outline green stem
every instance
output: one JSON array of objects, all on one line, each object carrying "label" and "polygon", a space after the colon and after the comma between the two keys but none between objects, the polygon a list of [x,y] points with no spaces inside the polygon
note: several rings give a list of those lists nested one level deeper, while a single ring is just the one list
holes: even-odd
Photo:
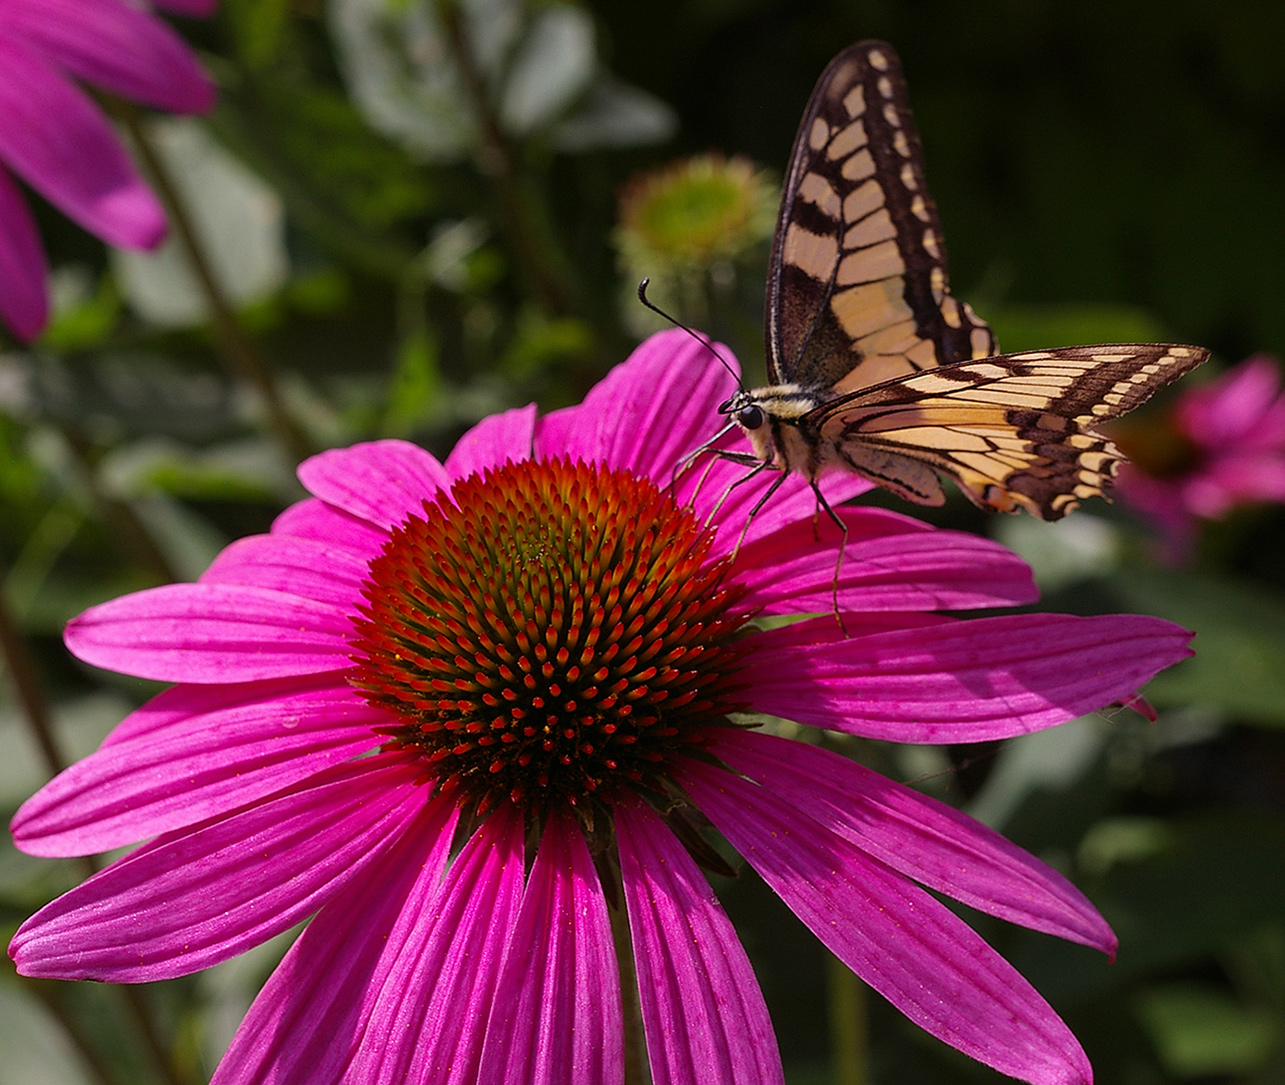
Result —
[{"label": "green stem", "polygon": [[833,1070],[833,1079],[836,1085],[870,1085],[867,990],[864,984],[847,966],[831,955],[827,955],[827,982]]},{"label": "green stem", "polygon": [[[14,690],[50,777],[61,772],[67,763],[53,732],[51,708],[38,674],[33,655],[24,635],[12,617],[8,604],[7,593],[0,587],[0,650]],[[162,1040],[160,1030],[140,990],[127,986],[115,987],[139,1030],[149,1054],[167,1085],[196,1085],[195,1080],[176,1065],[172,1054]],[[68,1027],[68,1035],[97,1073],[102,1068],[78,1030]],[[65,1018],[58,999],[50,999],[47,987],[35,984],[36,995],[54,1010],[61,1021]],[[87,856],[79,862],[88,877],[97,871],[97,865]],[[0,569],[0,586],[4,582],[3,569]]]},{"label": "green stem", "polygon": [[[633,961],[632,941],[623,900],[623,888],[617,875],[615,879],[614,894],[609,893],[608,898],[620,902],[618,906],[610,907],[609,912],[621,983],[624,1030],[624,1056],[625,1068],[624,1085],[649,1085],[650,1081],[639,998],[638,983]],[[606,864],[599,864],[600,876]]]},{"label": "green stem", "polygon": [[146,131],[137,110],[127,103],[113,101],[113,112],[127,128],[137,149],[142,165],[164,206],[177,243],[184,253],[207,304],[221,355],[232,374],[249,382],[258,392],[267,411],[271,425],[282,444],[296,461],[307,458],[315,451],[311,442],[286,409],[272,368],[256,341],[246,333],[226,300],[200,242],[184,201]]},{"label": "green stem", "polygon": [[492,180],[500,202],[506,236],[521,267],[546,312],[553,316],[566,316],[572,311],[566,288],[553,268],[564,261],[547,259],[546,253],[554,251],[555,245],[550,229],[538,229],[537,217],[524,191],[514,164],[514,156],[492,105],[484,74],[478,67],[457,0],[439,0],[437,7],[480,130],[478,161],[482,172]]}]

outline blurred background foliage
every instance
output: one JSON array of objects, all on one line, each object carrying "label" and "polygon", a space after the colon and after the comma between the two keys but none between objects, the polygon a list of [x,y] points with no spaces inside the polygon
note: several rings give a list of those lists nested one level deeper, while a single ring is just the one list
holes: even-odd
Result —
[{"label": "blurred background foliage", "polygon": [[[0,553],[11,662],[0,719],[0,799],[9,813],[50,774],[25,726],[23,704],[53,713],[64,759],[86,753],[151,687],[79,667],[60,647],[60,626],[81,608],[128,590],[196,574],[233,537],[262,530],[300,491],[292,467],[306,451],[385,435],[415,439],[440,455],[479,416],[533,399],[546,409],[575,401],[652,326],[633,295],[638,277],[652,275],[656,300],[731,344],[753,380],[762,375],[761,296],[777,185],[807,93],[830,56],[855,39],[881,36],[901,52],[951,255],[954,289],[992,323],[1005,350],[1128,339],[1197,342],[1216,352],[1208,375],[1253,353],[1285,354],[1285,10],[1277,3],[1162,0],[900,0],[596,0],[223,0],[217,19],[181,24],[221,86],[212,116],[182,123],[120,114],[185,211],[209,281],[194,276],[180,236],[156,258],[112,253],[44,206],[37,210],[55,270],[56,320],[30,349],[0,337]],[[1186,567],[1157,565],[1146,525],[1102,501],[1052,527],[1026,518],[989,521],[960,501],[929,515],[936,522],[996,534],[1035,564],[1049,609],[1160,613],[1196,630],[1198,655],[1151,685],[1157,723],[1122,709],[996,748],[932,751],[851,744],[852,754],[975,812],[1083,884],[1121,935],[1118,961],[971,916],[1053,1002],[1081,1036],[1103,1084],[1285,1081],[1285,509],[1249,507],[1205,528]],[[282,946],[272,945],[211,972],[120,996],[104,987],[0,981],[0,1083],[203,1081]],[[720,887],[761,975],[792,1082],[984,1082],[996,1076],[934,1042],[830,968],[812,937],[749,875]],[[84,872],[21,854],[0,852],[0,904],[7,931]]]}]

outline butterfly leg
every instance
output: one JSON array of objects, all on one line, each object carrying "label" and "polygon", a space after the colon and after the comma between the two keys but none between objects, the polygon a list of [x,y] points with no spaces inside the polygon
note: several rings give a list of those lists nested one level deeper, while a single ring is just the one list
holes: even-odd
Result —
[{"label": "butterfly leg", "polygon": [[[789,476],[783,472],[773,482],[756,503],[747,516],[731,555],[733,560],[738,553],[753,520],[771,498],[787,480]],[[771,461],[756,461],[754,469],[729,487],[720,500],[720,506],[734,488],[750,480],[764,470],[773,466]]]},{"label": "butterfly leg", "polygon": [[735,422],[729,422],[712,437],[678,461],[671,476],[671,495],[673,495],[679,479],[702,454],[711,451],[717,456],[728,458],[733,458],[740,454],[714,448],[715,444],[728,433],[737,427]]},{"label": "butterfly leg", "polygon": [[838,590],[839,578],[848,540],[848,528],[843,520],[825,498],[815,477],[810,480],[810,484],[816,498],[817,505],[814,514],[814,532],[816,528],[816,513],[823,509],[840,530],[841,534],[840,544],[837,550],[832,589],[832,606],[834,615],[842,631],[847,633],[838,605]]},{"label": "butterfly leg", "polygon": [[[716,449],[715,453],[719,458],[752,468],[746,474],[728,486],[710,511],[706,521],[706,527],[710,526],[733,490],[754,478],[763,471],[771,468],[775,465],[770,461],[762,461],[748,453],[736,452]],[[776,489],[785,479],[783,474],[782,478],[772,485],[768,493],[774,493]],[[765,501],[761,500],[751,514],[750,519],[762,506]]]}]

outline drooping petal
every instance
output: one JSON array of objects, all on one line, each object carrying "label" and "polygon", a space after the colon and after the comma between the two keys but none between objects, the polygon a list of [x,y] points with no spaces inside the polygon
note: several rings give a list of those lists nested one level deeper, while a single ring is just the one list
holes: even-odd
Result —
[{"label": "drooping petal", "polygon": [[142,983],[184,975],[226,960],[290,928],[344,889],[412,820],[425,801],[421,767],[414,757],[399,753],[363,759],[336,767],[281,795],[182,832],[168,834],[138,849],[40,910],[19,929],[9,949],[22,975]]},{"label": "drooping petal", "polygon": [[283,1085],[305,1081],[312,1085],[339,1085],[370,1014],[377,970],[389,953],[389,935],[401,915],[420,916],[436,892],[449,852],[459,811],[453,802],[434,798],[426,805],[404,835],[363,872],[360,891],[345,891],[324,906],[287,953],[256,998],[219,1065],[210,1085]]},{"label": "drooping petal", "polygon": [[0,32],[0,159],[68,216],[108,243],[126,248],[147,249],[155,247],[164,236],[166,225],[162,207],[137,173],[112,128],[91,100],[45,60]]},{"label": "drooping petal", "polygon": [[524,867],[522,818],[507,807],[494,813],[468,840],[430,905],[415,914],[403,913],[388,939],[394,954],[388,968],[378,977],[369,1022],[353,1062],[351,1080],[419,1085],[462,1085],[476,1081],[482,1042],[494,998],[500,965],[513,931],[522,896]]},{"label": "drooping petal", "polygon": [[0,36],[14,35],[80,79],[122,96],[169,112],[188,113],[206,112],[214,103],[215,91],[183,39],[161,20],[120,0],[7,0],[0,8]]},{"label": "drooping petal", "polygon": [[986,913],[1114,954],[1118,943],[1109,926],[1087,898],[1064,877],[983,824],[946,805],[892,781],[830,750],[761,733],[722,729],[713,735],[710,752],[825,827],[902,874]]},{"label": "drooping petal", "polygon": [[224,584],[173,584],[137,592],[93,607],[67,624],[64,641],[71,652],[85,662],[124,673],[162,681],[209,683],[239,682],[347,669],[352,620],[345,609],[278,591]]},{"label": "drooping petal", "polygon": [[533,451],[536,416],[535,404],[513,409],[483,419],[463,435],[455,445],[444,464],[447,474],[455,481],[486,469],[531,458]]},{"label": "drooping petal", "polygon": [[624,1078],[623,1022],[617,962],[607,907],[588,849],[576,824],[567,814],[555,814],[544,830],[497,984],[477,1078],[478,1085],[499,1085],[520,1081],[527,1085],[622,1085]]},{"label": "drooping petal", "polygon": [[678,775],[697,805],[793,911],[834,954],[922,1029],[1000,1072],[1039,1085],[1086,1085],[1093,1080],[1089,1063],[1075,1037],[1040,995],[966,924],[928,894],[842,838],[819,825],[767,788],[692,761]]},{"label": "drooping petal", "polygon": [[335,507],[385,529],[391,529],[403,523],[409,515],[420,513],[424,502],[433,500],[441,490],[449,488],[452,480],[440,463],[427,451],[407,441],[388,439],[323,452],[303,462],[298,469],[298,478],[310,492]]},{"label": "drooping petal", "polygon": [[757,634],[748,665],[756,669],[751,695],[755,710],[813,725],[874,738],[923,743],[975,742],[1027,733],[1070,720],[1137,691],[1160,670],[1189,655],[1190,632],[1159,619],[1130,615],[1084,617],[1050,614],[1027,614],[918,624],[913,628],[847,636],[830,615]]},{"label": "drooping petal", "polygon": [[828,532],[823,540],[809,521],[795,522],[740,548],[732,572],[751,587],[744,605],[761,608],[767,613],[804,613],[831,610],[836,598],[840,609],[860,612],[883,611],[956,610],[1017,605],[1034,601],[1039,596],[1029,567],[1011,551],[987,539],[961,532],[933,530],[919,521],[880,509],[838,509],[838,514],[848,527],[847,547],[841,553]]},{"label": "drooping petal", "polygon": [[388,722],[387,713],[366,703],[352,688],[329,675],[227,686],[177,685],[126,717],[99,750],[58,775],[18,809],[10,828],[20,849],[32,855],[59,856],[96,854],[195,824],[294,785],[322,770],[373,749],[382,739],[373,729]]},{"label": "drooping petal", "polygon": [[[559,456],[633,470],[667,484],[678,462],[710,438],[725,422],[717,413],[717,406],[736,391],[736,381],[703,344],[677,328],[650,336],[590,391],[580,405],[552,412],[539,421],[536,431],[536,449],[541,459]],[[735,357],[723,346],[719,351],[736,367]]]},{"label": "drooping petal", "polygon": [[223,550],[200,577],[200,583],[250,586],[286,592],[307,599],[350,609],[360,598],[369,563],[349,550],[319,541],[278,534],[245,537],[235,541]]},{"label": "drooping petal", "polygon": [[367,563],[381,551],[388,538],[388,533],[364,520],[334,507],[317,498],[309,498],[288,507],[273,521],[270,534],[295,536],[316,541],[348,551]]},{"label": "drooping petal", "polygon": [[684,1085],[695,1082],[734,1082],[738,1085],[773,1085],[784,1080],[773,1028],[756,979],[736,933],[708,883],[688,854],[651,808],[635,798],[626,798],[615,804],[617,839],[648,1051],[654,1085]]},{"label": "drooping petal", "polygon": [[29,341],[38,335],[48,321],[47,266],[44,251],[33,219],[20,192],[5,170],[0,165],[0,317],[20,339]]}]

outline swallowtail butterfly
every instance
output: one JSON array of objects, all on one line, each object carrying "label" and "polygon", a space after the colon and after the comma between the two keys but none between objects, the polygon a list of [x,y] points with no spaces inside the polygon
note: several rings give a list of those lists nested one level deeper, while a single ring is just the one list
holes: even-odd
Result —
[{"label": "swallowtail butterfly", "polygon": [[793,148],[775,234],[766,298],[767,387],[740,391],[719,408],[747,433],[758,465],[801,473],[813,483],[826,469],[849,469],[915,504],[941,505],[946,497],[939,474],[951,477],[975,506],[1013,512],[1020,507],[1046,520],[1057,520],[1087,497],[1103,496],[1124,457],[1094,426],[1138,407],[1158,389],[1207,359],[1208,351],[1192,346],[1132,344],[1072,347],[999,355],[989,326],[950,293],[941,227],[924,179],[922,152],[897,54],[883,42],[862,42],[839,54],[820,77],[804,114]]}]

